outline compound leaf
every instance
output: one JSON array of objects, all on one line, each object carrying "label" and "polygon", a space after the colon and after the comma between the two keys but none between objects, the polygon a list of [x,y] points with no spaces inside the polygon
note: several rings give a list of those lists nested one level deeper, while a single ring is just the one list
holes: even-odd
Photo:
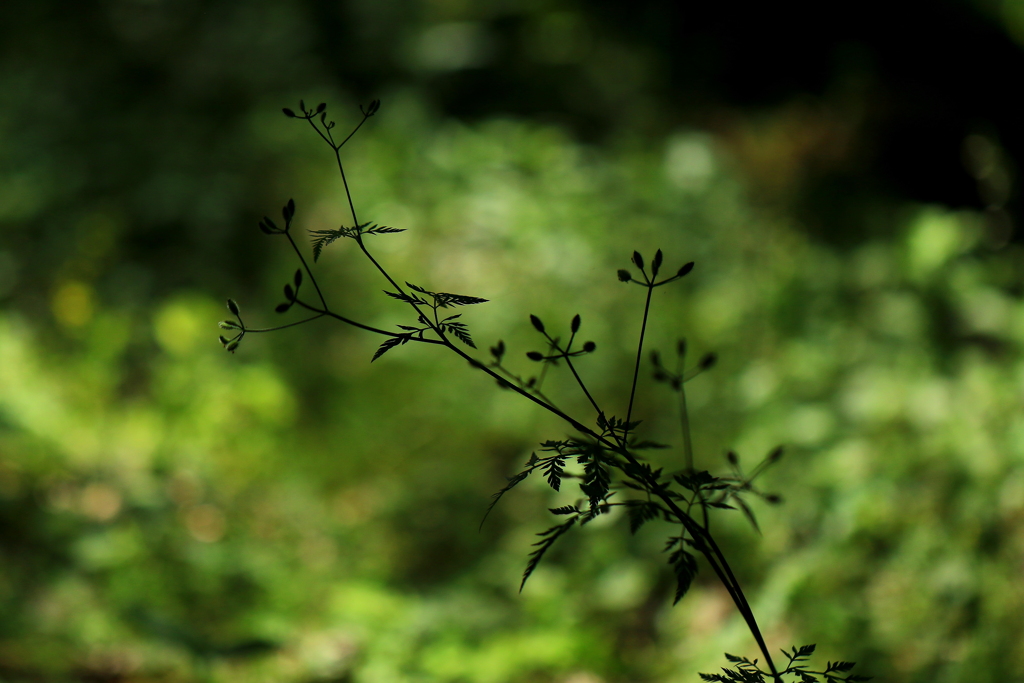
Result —
[{"label": "compound leaf", "polygon": [[324,230],[310,231],[314,237],[312,241],[313,249],[314,262],[318,261],[320,255],[324,247],[328,246],[339,238],[347,236],[347,231],[343,228],[335,230]]},{"label": "compound leaf", "polygon": [[677,582],[677,589],[675,595],[673,604],[678,603],[681,598],[687,593],[698,570],[698,567],[695,556],[683,549],[679,549],[672,553],[669,561],[675,571]]},{"label": "compound leaf", "polygon": [[631,534],[635,534],[646,522],[658,517],[661,508],[655,503],[650,501],[630,501],[628,512],[630,530]]}]

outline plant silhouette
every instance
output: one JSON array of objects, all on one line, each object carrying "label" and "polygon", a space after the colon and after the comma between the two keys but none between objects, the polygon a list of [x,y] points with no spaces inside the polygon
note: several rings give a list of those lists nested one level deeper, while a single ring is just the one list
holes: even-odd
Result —
[{"label": "plant silhouette", "polygon": [[[640,286],[645,296],[627,411],[624,419],[606,412],[579,375],[575,362],[597,350],[593,340],[580,343],[581,315],[570,320],[568,337],[551,331],[535,314],[529,320],[543,341],[543,351],[531,350],[525,356],[542,367],[537,375],[526,378],[505,365],[507,350],[503,340],[491,347],[486,361],[471,356],[464,347],[477,348],[459,309],[488,301],[479,297],[434,291],[406,281],[404,287],[376,260],[367,246],[367,236],[400,233],[402,229],[359,221],[341,157],[341,149],[380,108],[379,99],[361,110],[362,118],[345,139],[335,140],[335,122],[328,120],[325,103],[309,109],[300,100],[298,112],[284,108],[286,117],[306,122],[333,152],[351,214],[351,225],[311,232],[313,262],[319,261],[324,249],[340,238],[351,239],[389,284],[385,294],[409,307],[412,324],[397,325],[397,330],[380,329],[349,318],[331,309],[292,231],[296,203],[290,199],[282,210],[282,226],[265,216],[258,226],[264,234],[284,236],[301,264],[283,290],[284,301],[275,308],[281,314],[296,307],[308,313],[301,320],[269,328],[248,327],[235,300],[226,302],[233,317],[218,324],[232,337],[219,337],[226,350],[235,352],[246,334],[272,332],[328,317],[385,337],[370,361],[403,344],[422,343],[444,347],[496,381],[500,387],[516,393],[567,422],[578,435],[566,439],[546,441],[494,497],[483,519],[505,494],[535,472],[539,473],[556,492],[565,479],[577,479],[582,498],[576,503],[549,510],[559,521],[539,535],[529,555],[519,590],[560,537],[619,506],[625,509],[632,534],[649,521],[660,520],[672,526],[664,549],[676,578],[675,603],[686,595],[698,571],[697,555],[702,556],[729,594],[757,644],[767,670],[747,658],[725,654],[732,667],[722,667],[723,674],[699,674],[703,681],[759,683],[786,681],[867,681],[870,677],[852,674],[853,662],[828,662],[823,671],[810,670],[806,661],[816,648],[813,644],[782,651],[788,664],[781,670],[773,660],[742,587],[712,533],[709,512],[713,509],[740,510],[759,533],[758,522],[744,497],[757,495],[773,505],[782,499],[754,488],[754,480],[784,454],[781,447],[774,449],[748,474],[743,473],[737,453],[727,453],[730,475],[716,476],[695,468],[685,383],[714,366],[717,357],[710,353],[689,366],[685,341],[678,342],[674,370],[666,367],[657,351],[650,354],[655,380],[666,385],[678,395],[685,469],[669,474],[647,462],[641,452],[668,446],[637,438],[633,409],[654,290],[686,277],[695,267],[691,261],[667,275],[660,248],[649,263],[636,250],[631,255],[632,268],[617,271],[619,282]],[[563,362],[596,413],[591,420],[576,419],[559,408],[541,391],[546,373]],[[304,296],[303,284],[308,279],[314,294]]]}]

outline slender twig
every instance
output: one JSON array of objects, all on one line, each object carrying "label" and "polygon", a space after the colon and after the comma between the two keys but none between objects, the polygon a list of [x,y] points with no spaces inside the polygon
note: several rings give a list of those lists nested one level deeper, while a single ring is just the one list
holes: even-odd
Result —
[{"label": "slender twig", "polygon": [[298,321],[270,328],[244,328],[246,333],[250,332],[255,333],[272,332],[307,323],[320,318],[328,313],[322,312],[317,315]]},{"label": "slender twig", "polygon": [[[408,335],[385,330],[363,324],[327,310],[318,309],[296,298],[295,303],[300,306],[312,312],[320,314],[321,315],[316,317],[328,316],[355,327],[386,336],[393,337],[404,337]],[[409,337],[410,341],[434,344],[445,344],[441,341],[427,338]]]},{"label": "slender twig", "polygon": [[298,248],[288,228],[285,234],[291,246],[300,260],[304,270],[311,281],[321,301],[325,313],[328,309],[328,306],[315,277],[309,267],[301,252]]},{"label": "slender twig", "polygon": [[623,442],[624,444],[628,436],[629,429],[639,371],[646,328],[653,289],[652,285],[648,283],[643,317],[637,352],[628,408],[627,413],[625,431],[623,435]]}]

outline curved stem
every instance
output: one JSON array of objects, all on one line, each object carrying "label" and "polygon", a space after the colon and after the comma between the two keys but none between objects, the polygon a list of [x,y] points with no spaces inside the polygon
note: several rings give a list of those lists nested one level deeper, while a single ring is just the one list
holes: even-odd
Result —
[{"label": "curved stem", "polygon": [[[390,337],[402,337],[406,335],[385,330],[363,324],[327,310],[318,309],[296,298],[295,303],[312,312],[320,314],[316,317],[328,316],[355,327]],[[434,344],[444,344],[446,343],[438,340],[415,337],[411,337],[409,341]]]},{"label": "curved stem", "polygon": [[328,309],[325,298],[313,274],[291,235],[289,229],[284,233],[288,239],[290,244],[298,257],[306,273],[313,285],[320,299],[325,311]]},{"label": "curved stem", "polygon": [[318,313],[320,314],[302,320],[270,328],[244,328],[244,332],[260,333],[267,332],[271,332],[284,329],[306,323],[320,318],[327,314],[323,313]]}]

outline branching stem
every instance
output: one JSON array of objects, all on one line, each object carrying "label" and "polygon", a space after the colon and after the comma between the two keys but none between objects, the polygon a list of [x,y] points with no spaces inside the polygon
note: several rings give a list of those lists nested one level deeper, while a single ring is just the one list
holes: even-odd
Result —
[{"label": "branching stem", "polygon": [[[432,317],[425,316],[416,302],[407,300],[425,327],[415,336],[411,332],[396,333],[360,323],[331,311],[315,278],[287,227],[284,232],[316,290],[321,303],[321,309],[294,297],[293,302],[314,314],[309,318],[273,328],[247,330],[239,317],[242,332],[269,332],[299,325],[324,317],[330,317],[349,325],[388,337],[444,346],[501,384],[562,419],[597,446],[624,459],[625,463],[612,457],[608,462],[627,471],[627,475],[643,486],[647,493],[658,498],[690,537],[696,550],[703,555],[727,591],[756,641],[776,683],[781,683],[782,679],[775,666],[746,597],[732,569],[708,528],[708,503],[698,487],[685,512],[676,501],[678,496],[659,480],[660,470],[653,472],[629,450],[628,439],[653,289],[686,274],[693,265],[688,263],[676,276],[660,282],[655,281],[661,259],[660,249],[653,265],[652,276],[648,277],[639,254],[634,253],[635,263],[641,270],[647,290],[625,424],[620,437],[613,428],[598,433],[558,408],[537,389],[531,387],[501,366],[499,357],[493,368],[476,360],[450,340],[437,316],[438,300],[432,304]],[[341,143],[336,144],[330,131],[334,124],[321,117],[323,132],[313,119],[323,111],[323,105],[314,113],[303,108],[303,116],[318,134],[333,150],[355,228],[355,240],[365,256],[399,294],[407,296],[401,286],[372,255],[366,247],[339,150],[376,110],[377,102]],[[687,475],[695,473],[691,431],[683,385],[690,373],[679,373],[680,415]],[[577,320],[565,351],[545,333],[552,348],[565,359],[577,383],[599,416],[599,426],[603,426],[604,413],[585,385],[570,358],[570,350],[576,334]],[[698,499],[704,512],[704,526],[700,525],[688,512]],[[437,339],[423,338],[423,332],[428,328],[437,335]],[[548,367],[546,362],[541,373],[541,382]],[[511,384],[500,372],[516,381]]]}]

